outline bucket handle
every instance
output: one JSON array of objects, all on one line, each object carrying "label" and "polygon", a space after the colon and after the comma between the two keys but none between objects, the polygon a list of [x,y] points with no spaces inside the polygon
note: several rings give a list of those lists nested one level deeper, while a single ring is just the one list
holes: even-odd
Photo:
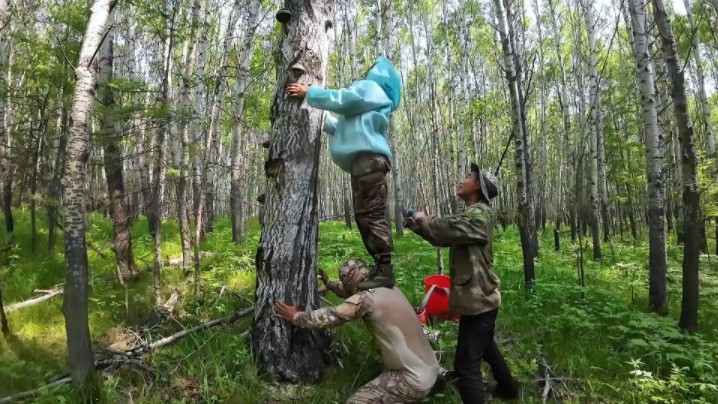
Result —
[{"label": "bucket handle", "polygon": [[[438,288],[438,285],[433,284],[430,288],[426,293],[420,305],[417,309],[417,312],[420,313],[424,311],[425,307],[429,300],[434,290]],[[446,288],[441,288],[445,292],[447,296],[450,296],[450,289]]]}]

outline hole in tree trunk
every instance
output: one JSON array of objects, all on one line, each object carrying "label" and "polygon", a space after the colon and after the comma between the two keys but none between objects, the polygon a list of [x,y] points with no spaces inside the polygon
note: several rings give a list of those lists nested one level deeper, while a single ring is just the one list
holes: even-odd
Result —
[{"label": "hole in tree trunk", "polygon": [[268,178],[276,178],[278,175],[283,165],[283,159],[278,158],[276,159],[272,159],[265,162],[265,176]]}]

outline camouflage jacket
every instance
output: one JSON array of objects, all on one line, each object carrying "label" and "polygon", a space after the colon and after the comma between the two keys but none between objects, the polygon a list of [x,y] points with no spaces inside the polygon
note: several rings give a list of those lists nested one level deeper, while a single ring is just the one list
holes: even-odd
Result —
[{"label": "camouflage jacket", "polygon": [[493,262],[492,242],[494,225],[494,218],[490,207],[482,203],[478,203],[467,208],[463,213],[445,217],[436,217],[430,216],[417,220],[415,232],[434,246],[450,248],[450,275],[452,287],[449,302],[450,310],[462,315],[477,315],[498,308],[502,302],[499,290],[500,280],[492,270]]},{"label": "camouflage jacket", "polygon": [[[320,329],[332,327],[361,318],[368,328],[380,350],[385,369],[403,372],[410,384],[418,390],[428,390],[434,385],[438,372],[439,364],[413,308],[402,292],[397,288],[378,288],[373,290],[361,291],[349,297],[336,307],[327,307],[316,310],[295,313],[292,323],[298,327]],[[335,282],[332,286],[338,286]]]}]

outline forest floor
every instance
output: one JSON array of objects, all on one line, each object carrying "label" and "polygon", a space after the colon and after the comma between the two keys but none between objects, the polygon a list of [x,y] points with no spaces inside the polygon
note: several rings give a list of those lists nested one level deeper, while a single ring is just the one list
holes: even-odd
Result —
[{"label": "forest floor", "polygon": [[[537,262],[537,285],[532,291],[524,290],[520,241],[515,228],[497,231],[494,244],[495,270],[502,280],[503,305],[498,320],[499,344],[522,387],[522,402],[560,401],[567,402],[718,402],[718,265],[714,256],[701,256],[700,336],[680,333],[676,323],[680,310],[682,249],[670,238],[668,286],[671,312],[664,318],[646,312],[648,247],[644,237],[636,243],[618,236],[604,250],[604,260],[599,264],[591,261],[590,247],[584,249],[586,287],[577,286],[577,246],[564,234],[561,249],[555,253],[550,229],[540,235],[541,255]],[[382,370],[378,352],[361,322],[335,329],[334,349],[339,355],[338,365],[328,369],[319,386],[288,386],[264,382],[248,349],[247,333],[252,321],[248,317],[239,322],[195,333],[143,357],[144,361],[105,372],[104,391],[108,402],[228,402],[235,403],[280,402],[324,403],[341,402]],[[152,311],[153,294],[151,274],[121,286],[117,281],[93,282],[90,299],[90,324],[97,359],[108,357],[108,351],[128,349],[141,341],[150,340],[247,308],[252,305],[255,279],[253,259],[259,235],[257,223],[250,225],[244,243],[232,245],[229,220],[217,220],[215,228],[202,245],[214,255],[203,260],[202,293],[196,297],[192,292],[192,276],[185,277],[179,267],[167,267],[163,274],[163,294],[166,300],[175,290],[179,299],[170,314],[159,321]],[[0,397],[39,387],[68,371],[61,296],[8,314],[12,337],[0,339]],[[5,265],[0,268],[0,281],[6,306],[37,296],[36,289],[48,289],[65,281],[65,272],[60,239],[54,253],[47,253],[47,227],[42,214],[38,222],[38,253],[30,249],[30,218],[28,212],[16,211],[15,247],[4,254]],[[413,304],[418,305],[423,296],[423,278],[436,272],[436,251],[413,234],[395,239],[398,284]],[[342,260],[353,256],[368,259],[356,230],[347,230],[340,222],[320,224],[319,265],[336,278],[336,269]],[[109,248],[113,233],[108,219],[91,214],[88,224],[88,240],[96,249],[88,251],[92,279],[115,273],[114,256]],[[133,250],[139,266],[152,261],[152,244],[144,219],[133,225]],[[441,331],[436,347],[444,366],[451,367],[457,323],[445,322],[430,326]],[[167,258],[181,257],[178,225],[170,221],[163,226],[164,253]],[[68,385],[49,390],[34,399],[38,402],[74,402]],[[441,394],[429,398],[425,402],[444,403],[461,402],[452,385]],[[331,302],[339,302],[335,296],[326,296]]]}]

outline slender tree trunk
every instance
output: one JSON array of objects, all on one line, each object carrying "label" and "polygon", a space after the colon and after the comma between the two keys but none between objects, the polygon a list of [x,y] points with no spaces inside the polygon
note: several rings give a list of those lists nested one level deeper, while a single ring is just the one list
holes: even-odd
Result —
[{"label": "slender tree trunk", "polygon": [[[34,133],[34,137],[37,139],[37,143],[33,145],[33,165],[30,183],[30,205],[31,227],[31,251],[33,255],[37,254],[37,214],[36,210],[37,200],[36,195],[38,178],[40,167],[40,157],[42,154],[44,142],[44,133],[45,131],[42,124],[45,106],[44,105],[38,113],[38,123],[31,123],[31,129],[30,133]],[[47,102],[47,97],[45,102]]]},{"label": "slender tree trunk", "polygon": [[[390,146],[393,159],[391,172],[392,178],[392,186],[394,201],[394,212],[395,228],[397,237],[403,236],[403,210],[401,196],[401,186],[399,176],[400,165],[399,155],[396,142],[397,134],[395,130],[395,120],[393,115],[390,120],[388,134]],[[394,30],[394,0],[383,0],[384,3],[381,14],[383,20],[381,25],[383,29],[383,36],[384,42],[383,46],[385,55],[388,59],[394,59],[392,40],[396,33]],[[382,0],[378,0],[381,7]]]},{"label": "slender tree trunk", "polygon": [[61,204],[60,199],[61,199],[62,189],[61,179],[65,171],[67,140],[68,142],[69,109],[63,104],[60,120],[59,130],[60,134],[53,170],[53,175],[49,185],[48,200],[46,207],[48,214],[48,251],[53,252],[56,245],[56,234],[59,222],[58,212],[58,208]]},{"label": "slender tree trunk", "polygon": [[521,79],[517,74],[515,56],[512,42],[507,34],[505,14],[501,0],[494,0],[499,33],[504,56],[505,69],[511,105],[512,123],[515,147],[515,164],[517,176],[517,197],[519,201],[520,219],[519,225],[523,255],[524,271],[524,279],[526,287],[533,287],[535,280],[534,259],[535,255],[534,242],[534,220],[530,207],[531,202],[527,192],[528,184],[526,183],[527,171],[526,160],[524,156],[526,146],[521,115],[522,108],[520,95]]},{"label": "slender tree trunk", "polygon": [[[698,38],[699,38],[698,29],[693,17],[691,0],[683,0],[691,28],[690,38],[692,39],[692,54],[696,68],[696,82],[698,89],[698,98],[701,114],[701,121],[705,136],[707,149],[709,158],[716,159],[716,136],[714,127],[712,123],[711,108],[706,91],[705,84],[705,75],[703,65],[702,56],[700,52]],[[715,159],[712,165],[711,165],[713,176],[717,178],[718,173]]]},{"label": "slender tree trunk", "polygon": [[9,151],[11,150],[12,136],[10,132],[11,127],[9,116],[10,112],[7,100],[9,77],[11,77],[10,60],[8,49],[7,49],[9,25],[8,10],[8,0],[0,0],[0,23],[3,29],[0,32],[0,120],[0,129],[2,132],[0,139],[4,145],[0,149],[0,169],[2,173],[3,187],[2,191],[3,195],[3,212],[5,219],[5,225],[8,238],[12,238],[14,231],[14,224],[12,212],[12,186],[14,175],[14,168]]},{"label": "slender tree trunk", "polygon": [[665,185],[663,175],[663,169],[662,136],[659,128],[656,107],[656,98],[653,72],[651,68],[648,41],[646,4],[639,0],[629,0],[634,40],[634,50],[639,78],[639,85],[643,107],[644,133],[646,145],[646,164],[648,184],[648,203],[649,249],[649,308],[656,313],[665,314],[667,310],[666,291],[666,259],[665,236]]},{"label": "slender tree trunk", "polygon": [[191,145],[190,138],[191,123],[196,114],[194,104],[191,99],[192,89],[195,82],[194,77],[194,65],[195,59],[194,48],[196,33],[199,22],[200,0],[193,0],[190,18],[191,22],[190,32],[184,46],[185,59],[180,98],[181,118],[179,124],[179,130],[181,137],[179,148],[179,177],[176,182],[177,207],[180,224],[180,230],[183,260],[182,265],[186,275],[190,269],[192,264],[191,233],[189,219],[189,211],[187,205],[187,186],[190,173],[190,156],[189,149]]},{"label": "slender tree trunk", "polygon": [[211,113],[209,127],[204,140],[203,157],[199,161],[199,185],[197,190],[198,194],[196,213],[194,254],[195,274],[194,272],[195,294],[200,294],[201,280],[200,245],[203,235],[203,230],[208,231],[211,226],[211,217],[213,209],[213,187],[207,184],[213,181],[214,172],[211,168],[213,164],[210,160],[213,154],[213,146],[216,142],[220,109],[220,95],[223,84],[223,79],[227,74],[228,67],[227,62],[231,48],[232,39],[240,7],[240,0],[235,0],[230,13],[224,40],[219,73],[212,96]]},{"label": "slender tree trunk", "polygon": [[154,217],[154,210],[152,207],[153,196],[150,165],[146,154],[152,152],[152,146],[151,135],[148,134],[149,121],[145,121],[139,116],[135,118],[139,129],[139,138],[137,142],[137,163],[138,163],[142,197],[143,201],[143,205],[142,210],[147,219],[149,233],[154,239],[156,219]]},{"label": "slender tree trunk", "polygon": [[8,322],[4,307],[2,295],[2,289],[0,286],[0,327],[2,331],[3,334],[6,338],[10,336],[10,331]]},{"label": "slender tree trunk", "polygon": [[[349,55],[349,72],[351,76],[349,82],[350,82],[356,78],[355,48],[356,22],[355,18],[349,19],[349,6],[353,3],[346,0],[343,4],[343,15],[344,23],[347,39],[348,51],[344,53]],[[353,194],[350,188],[350,175],[347,173],[342,173],[342,188],[344,208],[344,213],[345,225],[347,229],[352,229],[352,218]],[[341,80],[345,80],[343,76]]]},{"label": "slender tree trunk", "polygon": [[678,54],[671,25],[662,0],[652,0],[654,20],[657,26],[662,45],[663,54],[671,83],[671,96],[682,149],[683,195],[685,218],[684,222],[686,239],[684,246],[683,269],[683,290],[680,323],[682,329],[689,332],[697,332],[698,328],[699,266],[699,232],[701,219],[700,208],[700,196],[697,179],[697,169],[698,161],[694,145],[694,138],[693,125],[690,118],[682,61]]},{"label": "slender tree trunk", "polygon": [[125,201],[124,177],[121,148],[114,118],[114,97],[112,89],[114,54],[113,50],[114,34],[111,30],[105,38],[99,53],[99,70],[97,100],[103,107],[100,119],[103,138],[104,156],[104,162],[109,200],[109,208],[114,230],[114,240],[113,249],[116,255],[118,279],[122,282],[123,273],[132,273],[134,269],[134,262],[132,254],[132,242],[128,210]]},{"label": "slender tree trunk", "polygon": [[76,83],[72,114],[71,136],[68,147],[68,166],[64,182],[65,186],[65,222],[64,231],[67,278],[64,288],[63,310],[67,335],[70,367],[73,381],[85,399],[100,400],[100,379],[95,374],[93,353],[88,320],[88,262],[86,244],[86,206],[85,199],[87,180],[87,164],[90,154],[89,145],[90,117],[96,80],[91,67],[96,50],[100,47],[102,39],[109,28],[109,17],[115,2],[111,0],[95,0],[92,6],[91,13],[75,70]]},{"label": "slender tree trunk", "polygon": [[[224,82],[228,74],[228,62],[231,50],[231,46],[236,24],[241,7],[240,0],[235,0],[234,4],[230,13],[225,38],[224,38],[219,70],[212,95],[209,127],[205,139],[204,160],[200,162],[199,185],[198,212],[197,217],[202,219],[200,223],[204,226],[196,236],[197,238],[195,244],[198,245],[203,236],[203,232],[211,232],[213,227],[214,196],[215,190],[214,184],[215,164],[219,155],[218,148],[220,142],[217,138],[221,108],[221,93],[224,86]],[[197,271],[199,263],[195,262]],[[195,261],[199,255],[195,254]],[[199,283],[195,286],[199,288]]]},{"label": "slender tree trunk", "polygon": [[232,158],[230,199],[232,228],[232,238],[235,243],[240,243],[242,239],[244,221],[242,203],[242,174],[246,172],[248,166],[246,157],[242,155],[242,119],[244,112],[244,102],[252,56],[252,45],[257,25],[257,18],[261,0],[252,0],[246,15],[245,32],[239,55],[239,71],[235,90],[234,121],[232,134],[231,153]]},{"label": "slender tree trunk", "polygon": [[[161,276],[163,263],[162,252],[162,222],[164,199],[166,168],[165,158],[168,142],[168,138],[172,136],[171,131],[170,116],[165,116],[159,119],[156,135],[154,159],[152,174],[152,216],[154,233],[153,237],[154,245],[154,281],[155,305],[159,306],[162,302],[161,289]],[[161,88],[162,100],[165,115],[170,113],[171,99],[171,81],[172,59],[175,35],[174,27],[177,8],[172,4],[165,4],[165,10],[171,18],[167,23],[164,50],[164,68]]]},{"label": "slender tree trunk", "polygon": [[[675,194],[679,194],[677,190],[682,189],[682,180],[683,176],[682,163],[682,147],[680,143],[680,133],[676,136],[672,136],[671,147],[672,161],[674,165],[673,176],[672,180],[674,189],[676,189]],[[675,228],[676,232],[676,240],[678,245],[682,245],[684,238],[684,218],[683,205],[676,195],[672,195],[674,202],[674,218],[676,222]]]},{"label": "slender tree trunk", "polygon": [[593,254],[594,260],[601,260],[601,241],[600,234],[601,212],[601,200],[599,192],[600,185],[599,172],[600,159],[599,150],[599,126],[598,124],[600,111],[599,108],[599,100],[598,75],[596,64],[595,35],[594,32],[594,22],[592,10],[592,5],[590,1],[584,1],[584,7],[589,46],[590,74],[590,114],[591,120],[590,124],[591,140],[591,172],[590,176],[591,188],[591,226],[593,245]]},{"label": "slender tree trunk", "polygon": [[278,70],[277,87],[271,111],[272,129],[271,142],[265,167],[267,186],[264,222],[256,257],[257,273],[256,306],[252,336],[252,346],[260,366],[272,377],[279,380],[317,382],[321,378],[324,356],[328,350],[329,338],[324,332],[297,328],[274,316],[274,305],[277,300],[289,301],[306,309],[317,309],[320,305],[315,272],[318,235],[317,202],[319,163],[322,135],[323,111],[307,107],[306,102],[285,97],[285,86],[291,82],[325,85],[328,60],[328,38],[332,13],[331,4],[320,0],[285,0],[284,5],[291,14],[291,19],[282,27],[284,32],[276,58]]}]

